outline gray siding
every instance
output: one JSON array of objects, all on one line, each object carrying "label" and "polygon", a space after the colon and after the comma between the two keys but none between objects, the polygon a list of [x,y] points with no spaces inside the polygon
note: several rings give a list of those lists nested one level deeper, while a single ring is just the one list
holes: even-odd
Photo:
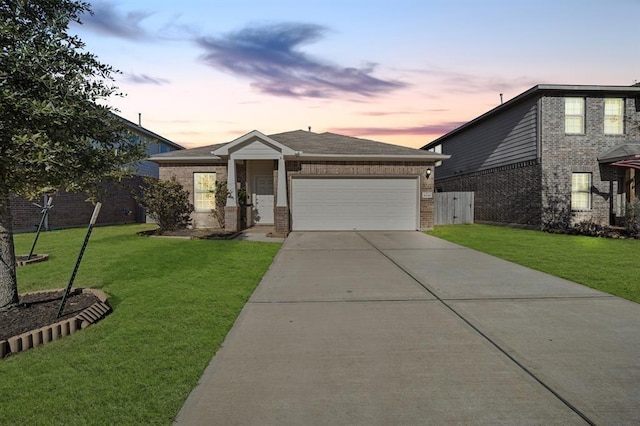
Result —
[{"label": "gray siding", "polygon": [[439,179],[490,169],[516,163],[534,160],[538,157],[537,136],[537,97],[514,106],[508,110],[467,129],[459,134],[452,137],[442,144],[442,153],[452,156],[438,167],[437,174]]},{"label": "gray siding", "polygon": [[[136,174],[144,176],[149,176],[159,178],[159,165],[150,161],[145,160],[140,163],[136,165],[134,169]],[[161,153],[174,151],[177,149],[175,147],[165,143],[161,142],[156,142],[147,138],[146,141],[148,143],[147,150],[147,155],[150,156]]]}]

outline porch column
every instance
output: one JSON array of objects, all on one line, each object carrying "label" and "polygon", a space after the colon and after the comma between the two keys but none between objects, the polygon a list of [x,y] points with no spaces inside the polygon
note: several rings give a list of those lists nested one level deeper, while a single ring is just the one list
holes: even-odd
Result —
[{"label": "porch column", "polygon": [[278,158],[277,193],[277,207],[288,207],[287,200],[286,175],[285,161],[283,157]]},{"label": "porch column", "polygon": [[237,203],[236,172],[235,158],[234,160],[231,156],[228,161],[227,172],[227,188],[229,192],[227,199],[225,210],[225,230],[231,232],[237,232],[241,230],[240,209]]},{"label": "porch column", "polygon": [[284,158],[282,155],[278,160],[277,187],[277,197],[275,211],[275,230],[277,234],[286,235],[288,234],[290,229],[289,216],[289,211],[287,199],[287,180],[285,162]]},{"label": "porch column", "polygon": [[237,207],[236,195],[237,197],[236,190],[236,171],[235,160],[230,157],[228,161],[227,172],[227,188],[230,193],[229,197],[228,195],[226,206],[229,207]]},{"label": "porch column", "polygon": [[276,234],[285,235],[289,234],[289,209],[287,201],[287,170],[285,166],[284,157],[280,157],[278,160],[278,188],[275,212],[275,218]]}]

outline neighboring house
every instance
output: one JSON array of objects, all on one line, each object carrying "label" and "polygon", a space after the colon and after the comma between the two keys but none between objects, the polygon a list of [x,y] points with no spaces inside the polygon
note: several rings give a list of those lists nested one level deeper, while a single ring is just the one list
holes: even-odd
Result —
[{"label": "neighboring house", "polygon": [[[410,230],[427,229],[433,226],[433,173],[435,162],[447,158],[440,154],[368,140],[328,133],[319,134],[300,130],[266,136],[258,131],[253,131],[228,143],[208,146],[152,156],[150,160],[159,164],[161,180],[176,177],[189,193],[196,210],[192,215],[194,227],[204,228],[218,225],[211,212],[215,209],[214,195],[215,182],[224,181],[231,190],[225,209],[226,230],[236,231],[249,226],[266,224],[274,226],[276,233],[286,234],[291,230]],[[248,199],[237,200],[239,189]]]},{"label": "neighboring house", "polygon": [[[170,152],[178,150],[184,150],[184,147],[137,124],[121,117],[118,117],[134,135],[138,140],[147,144],[147,155],[150,157],[158,154]],[[159,178],[159,170],[157,164],[146,159],[134,166],[135,174],[141,176],[149,176]]]},{"label": "neighboring house", "polygon": [[475,217],[477,221],[538,226],[552,222],[571,223],[586,221],[607,225],[621,224],[626,204],[638,196],[636,169],[640,169],[640,86],[604,86],[538,85],[426,145],[422,149],[450,155],[450,159],[437,168],[436,191],[475,191]]},{"label": "neighboring house", "polygon": [[[108,197],[104,201],[98,219],[98,224],[132,223],[145,221],[144,211],[137,204],[131,195],[140,185],[140,176],[146,176],[159,177],[157,164],[145,160],[134,166],[136,176],[121,188],[112,188]],[[52,195],[54,208],[50,210],[44,229],[62,228],[87,225],[93,210],[93,205],[86,201],[88,197],[87,193],[67,192],[60,192]],[[41,209],[34,204],[44,205],[48,201],[46,195],[36,200],[28,200],[12,195],[10,200],[13,220],[13,227],[16,232],[35,230],[41,219]],[[183,147],[122,117],[118,117],[138,140],[147,144],[147,154],[151,155],[185,149]]]}]

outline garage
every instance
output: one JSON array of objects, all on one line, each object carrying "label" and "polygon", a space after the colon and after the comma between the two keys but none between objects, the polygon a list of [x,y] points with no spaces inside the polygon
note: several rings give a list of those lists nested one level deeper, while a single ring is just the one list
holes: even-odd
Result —
[{"label": "garage", "polygon": [[300,177],[291,179],[291,207],[292,231],[329,230],[419,230],[418,213],[418,177],[352,177],[344,178],[320,177],[316,178]]}]

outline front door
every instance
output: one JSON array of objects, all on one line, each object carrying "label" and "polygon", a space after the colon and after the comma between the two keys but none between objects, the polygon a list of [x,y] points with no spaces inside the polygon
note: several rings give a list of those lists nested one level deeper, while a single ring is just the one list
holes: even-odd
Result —
[{"label": "front door", "polygon": [[254,219],[256,224],[274,224],[274,193],[273,176],[267,175],[265,176],[255,176],[255,182]]}]

